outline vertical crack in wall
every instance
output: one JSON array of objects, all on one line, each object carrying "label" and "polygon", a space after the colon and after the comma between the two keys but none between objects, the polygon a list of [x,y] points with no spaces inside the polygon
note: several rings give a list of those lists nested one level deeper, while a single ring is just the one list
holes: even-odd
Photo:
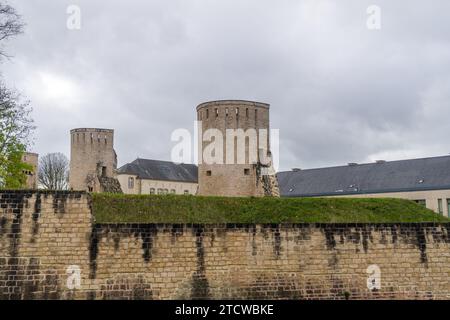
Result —
[{"label": "vertical crack in wall", "polygon": [[146,263],[149,263],[152,258],[152,251],[154,238],[157,234],[157,229],[155,225],[153,224],[148,224],[146,225],[142,225],[138,226],[139,231],[142,242],[143,258]]},{"label": "vertical crack in wall", "polygon": [[98,225],[93,225],[90,238],[89,247],[89,263],[90,271],[89,278],[91,279],[95,279],[96,275],[97,267],[97,261],[99,241],[100,226]]},{"label": "vertical crack in wall", "polygon": [[272,226],[271,230],[273,234],[273,246],[274,252],[276,259],[278,259],[281,253],[282,248],[281,244],[282,238],[281,240],[281,235],[279,225],[275,225],[273,226]]},{"label": "vertical crack in wall", "polygon": [[331,251],[331,255],[328,260],[328,263],[329,267],[333,268],[337,268],[338,261],[336,249],[336,241],[334,235],[334,230],[337,226],[330,224],[326,224],[328,225],[322,226],[322,231],[324,232],[325,236],[327,250]]},{"label": "vertical crack in wall", "polygon": [[36,198],[34,207],[34,211],[32,214],[32,233],[31,242],[34,243],[36,239],[36,235],[38,234],[39,230],[39,219],[41,212],[41,206],[42,202],[41,198],[41,194],[42,193],[38,192],[36,194]]},{"label": "vertical crack in wall", "polygon": [[204,228],[200,226],[195,226],[193,229],[196,239],[196,245],[197,253],[196,251],[197,259],[197,268],[192,278],[192,282],[191,299],[208,299],[210,295],[209,288],[209,284],[205,272],[205,255],[203,241],[204,232]]},{"label": "vertical crack in wall", "polygon": [[256,256],[257,255],[257,251],[256,236],[257,229],[256,225],[253,225],[252,228],[252,256]]},{"label": "vertical crack in wall", "polygon": [[424,263],[427,268],[428,266],[428,259],[427,254],[426,237],[425,232],[423,227],[418,224],[416,224],[416,232],[417,244],[420,251],[420,259],[422,263]]},{"label": "vertical crack in wall", "polygon": [[65,213],[66,204],[69,193],[64,191],[65,192],[56,192],[53,197],[53,205],[54,213],[58,213],[63,214]]}]

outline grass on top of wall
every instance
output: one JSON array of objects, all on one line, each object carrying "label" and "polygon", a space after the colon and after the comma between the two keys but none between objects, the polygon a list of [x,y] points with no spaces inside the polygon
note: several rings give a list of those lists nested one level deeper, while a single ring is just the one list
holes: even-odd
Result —
[{"label": "grass on top of wall", "polygon": [[175,223],[180,224],[187,223],[198,224],[235,223],[378,223],[415,222],[449,222],[449,219],[439,215],[411,201],[399,199],[380,198],[376,199],[326,198],[244,198],[210,197],[175,195],[134,195],[112,194],[92,194],[93,202],[93,214],[97,223]]}]

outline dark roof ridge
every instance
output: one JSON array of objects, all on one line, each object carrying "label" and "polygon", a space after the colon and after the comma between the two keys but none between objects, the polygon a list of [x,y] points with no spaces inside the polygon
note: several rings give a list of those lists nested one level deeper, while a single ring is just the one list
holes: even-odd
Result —
[{"label": "dark roof ridge", "polygon": [[395,160],[391,160],[393,161],[386,160],[386,162],[382,163],[371,162],[363,163],[357,163],[357,164],[353,166],[348,165],[342,165],[328,166],[312,168],[304,169],[297,171],[290,170],[280,171],[277,173],[299,172],[306,171],[318,170],[329,169],[340,168],[353,167],[357,167],[371,165],[380,165],[384,164],[395,163],[411,161],[416,161],[432,159],[446,158],[450,158],[450,155],[444,155],[442,156],[437,156],[418,158],[411,159]]}]

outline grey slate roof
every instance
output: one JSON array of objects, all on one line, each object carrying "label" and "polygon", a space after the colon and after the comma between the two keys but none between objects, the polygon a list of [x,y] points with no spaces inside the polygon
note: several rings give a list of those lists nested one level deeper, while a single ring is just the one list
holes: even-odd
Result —
[{"label": "grey slate roof", "polygon": [[118,174],[132,174],[137,176],[142,179],[160,180],[196,183],[198,182],[198,169],[196,165],[190,164],[176,164],[172,162],[166,161],[143,159],[138,158],[132,162],[124,165],[118,169]]},{"label": "grey slate roof", "polygon": [[378,193],[450,189],[450,156],[438,157],[408,160],[395,161],[324,168],[295,171],[280,172],[277,175],[281,196],[305,197]]}]

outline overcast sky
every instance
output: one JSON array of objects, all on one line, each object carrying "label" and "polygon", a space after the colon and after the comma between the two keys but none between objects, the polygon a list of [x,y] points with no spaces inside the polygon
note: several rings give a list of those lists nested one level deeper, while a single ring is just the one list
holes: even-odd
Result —
[{"label": "overcast sky", "polygon": [[[8,0],[23,16],[26,26],[25,33],[7,44],[7,51],[15,58],[0,65],[5,82],[31,100],[36,128],[32,150],[42,155],[49,152],[62,152],[69,156],[69,129],[79,127],[102,127],[115,129],[115,147],[120,165],[133,160],[137,157],[170,160],[171,147],[170,134],[177,128],[192,129],[196,117],[195,108],[200,102],[223,99],[255,100],[271,104],[271,127],[280,129],[280,169],[317,167],[383,159],[389,160],[450,154],[450,1],[372,0],[214,0],[77,0]],[[67,29],[67,6],[77,4],[81,10],[81,30]],[[367,7],[374,4],[381,8],[381,30],[367,29]]]}]

